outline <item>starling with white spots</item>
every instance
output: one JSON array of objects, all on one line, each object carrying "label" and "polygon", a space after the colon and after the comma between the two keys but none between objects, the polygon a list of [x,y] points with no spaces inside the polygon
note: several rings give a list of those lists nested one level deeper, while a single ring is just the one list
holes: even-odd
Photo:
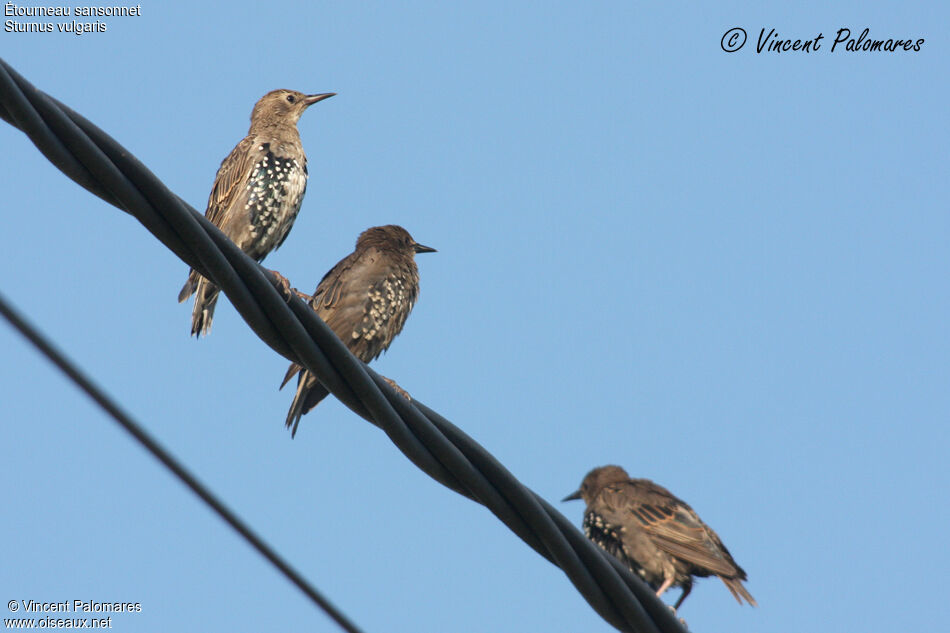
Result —
[{"label": "starling with white spots", "polygon": [[[355,250],[334,266],[322,279],[309,301],[309,305],[327,324],[355,356],[364,362],[371,362],[387,349],[402,329],[419,293],[419,275],[414,256],[419,253],[435,252],[435,249],[417,243],[404,228],[394,225],[369,228],[358,237]],[[299,373],[297,389],[286,419],[286,425],[295,436],[301,418],[329,394],[314,374],[293,363],[286,373],[281,388]]]},{"label": "starling with white spots", "polygon": [[[259,262],[284,242],[300,209],[307,185],[307,162],[297,127],[298,119],[308,107],[335,94],[331,93],[309,95],[281,88],[267,93],[254,105],[248,134],[223,161],[214,180],[205,215],[248,255]],[[179,295],[179,302],[183,302],[197,292],[192,317],[192,335],[208,335],[220,288],[191,269],[188,278]]]},{"label": "starling with white spots", "polygon": [[681,587],[683,591],[673,608],[677,610],[692,589],[693,577],[718,576],[741,605],[743,600],[756,607],[756,602],[741,582],[747,579],[746,573],[734,560],[715,532],[705,524],[691,507],[664,488],[646,479],[633,479],[619,466],[604,466],[593,470],[586,475],[578,491],[563,500],[583,499],[587,506],[583,522],[585,535],[604,550],[617,558],[655,590],[658,597],[672,586]]}]

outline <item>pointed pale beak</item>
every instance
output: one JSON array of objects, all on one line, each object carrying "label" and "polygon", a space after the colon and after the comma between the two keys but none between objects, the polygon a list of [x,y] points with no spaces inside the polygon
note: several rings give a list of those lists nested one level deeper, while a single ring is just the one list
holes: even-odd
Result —
[{"label": "pointed pale beak", "polygon": [[318,102],[336,95],[338,93],[320,93],[322,94],[307,95],[303,101],[306,106],[312,105]]},{"label": "pointed pale beak", "polygon": [[562,499],[562,502],[564,502],[572,500],[577,500],[581,499],[581,491],[579,490],[575,492]]},{"label": "pointed pale beak", "polygon": [[426,246],[417,243],[413,243],[414,253],[429,253],[436,252],[438,251],[434,248]]}]

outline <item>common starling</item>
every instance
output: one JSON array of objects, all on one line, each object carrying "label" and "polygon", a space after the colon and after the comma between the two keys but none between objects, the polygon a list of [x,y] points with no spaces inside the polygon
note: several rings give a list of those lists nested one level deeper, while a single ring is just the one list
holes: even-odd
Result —
[{"label": "common starling", "polygon": [[[307,95],[291,90],[280,89],[267,93],[254,105],[248,134],[221,163],[211,191],[205,215],[248,255],[259,262],[284,242],[298,213],[305,193],[308,175],[306,158],[296,125],[303,112],[311,105],[335,95],[331,93]],[[197,291],[192,318],[192,334],[207,334],[210,330],[219,288],[192,269],[178,297],[182,303]]]},{"label": "common starling", "polygon": [[[435,252],[435,249],[417,243],[404,228],[394,225],[369,228],[359,236],[354,252],[342,259],[323,277],[309,301],[310,306],[338,336],[355,356],[364,362],[376,359],[401,331],[419,293],[419,276],[414,254]],[[299,372],[297,391],[285,420],[294,437],[301,418],[329,393],[314,375],[295,363],[289,367],[280,388]]]},{"label": "common starling", "polygon": [[564,501],[582,499],[587,504],[583,524],[586,537],[621,561],[655,590],[658,597],[672,586],[682,587],[683,591],[673,608],[678,609],[692,589],[693,577],[718,576],[741,605],[743,597],[753,607],[756,602],[741,582],[747,578],[746,573],[734,560],[715,532],[705,524],[691,507],[664,488],[646,479],[632,479],[621,467],[610,465],[593,469],[586,475],[578,491],[566,497]]}]

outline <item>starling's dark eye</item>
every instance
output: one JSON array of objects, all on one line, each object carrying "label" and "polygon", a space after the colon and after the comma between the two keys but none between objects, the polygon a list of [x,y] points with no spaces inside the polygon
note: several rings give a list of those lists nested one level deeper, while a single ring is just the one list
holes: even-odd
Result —
[{"label": "starling's dark eye", "polygon": [[286,97],[287,102],[291,103],[292,104],[296,102],[296,98],[294,95],[290,94]]}]

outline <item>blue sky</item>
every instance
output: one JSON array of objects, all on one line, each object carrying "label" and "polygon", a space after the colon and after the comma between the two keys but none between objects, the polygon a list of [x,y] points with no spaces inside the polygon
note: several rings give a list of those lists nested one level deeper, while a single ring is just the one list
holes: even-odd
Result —
[{"label": "blue sky", "polygon": [[[690,9],[637,3],[485,3],[465,8],[444,4],[274,2],[142,3],[142,17],[105,19],[107,32],[77,35],[0,33],[0,55],[20,73],[112,134],[187,201],[203,211],[218,163],[243,135],[255,100],[274,87],[340,94],[308,111],[299,124],[312,176],[300,216],[285,245],[265,261],[308,292],[368,226],[397,222],[439,253],[419,258],[422,295],[404,331],[375,367],[475,437],[525,483],[554,503],[573,490],[591,467],[613,462],[669,488],[696,508],[746,570],[759,608],[739,607],[717,579],[700,580],[680,612],[694,631],[939,630],[949,618],[946,591],[950,412],[947,170],[948,7],[939,3],[809,3],[771,7],[737,1]],[[282,426],[293,393],[276,390],[288,363],[259,341],[222,299],[209,339],[188,339],[190,308],[175,301],[188,269],[133,220],[67,180],[18,131],[0,124],[4,208],[3,292],[366,631],[611,631],[558,571],[517,539],[485,509],[442,488],[410,464],[381,433],[330,398],[304,418],[294,442]],[[144,611],[112,619],[117,631],[338,629],[7,327],[0,326],[4,507],[0,599],[139,601]],[[830,52],[841,27],[879,39],[926,39],[919,52]],[[755,53],[760,28],[794,40],[824,35],[822,50],[806,53]],[[749,32],[746,47],[730,55],[719,48],[723,34],[736,25]],[[562,509],[578,525],[584,508],[576,502]]]}]

